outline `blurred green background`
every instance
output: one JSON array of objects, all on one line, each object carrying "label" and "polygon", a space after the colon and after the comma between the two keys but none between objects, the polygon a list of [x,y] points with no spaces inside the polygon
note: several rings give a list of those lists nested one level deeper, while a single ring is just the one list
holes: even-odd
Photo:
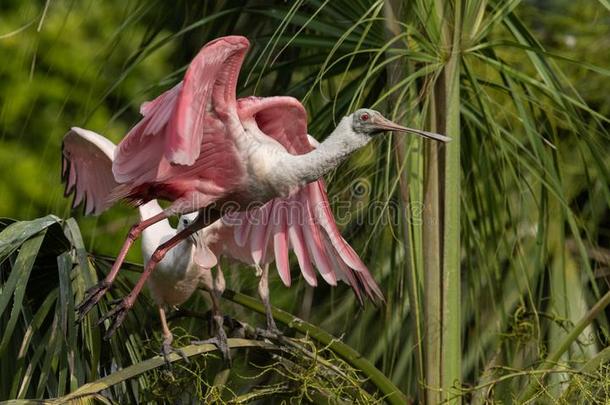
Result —
[{"label": "blurred green background", "polygon": [[[69,200],[63,196],[60,174],[60,151],[62,137],[71,126],[83,126],[102,133],[117,143],[137,120],[139,104],[159,92],[150,89],[179,66],[175,44],[171,43],[146,58],[127,74],[123,71],[147,37],[146,21],[130,21],[136,6],[133,2],[112,1],[44,2],[3,1],[0,7],[0,26],[2,30],[0,48],[3,62],[0,71],[1,128],[0,169],[4,174],[0,180],[0,213],[4,216],[22,219],[39,217],[51,212],[64,218],[71,215]],[[80,212],[74,211],[86,233],[87,247],[95,251],[113,254],[127,226],[137,218],[133,209],[118,208],[99,218],[81,217]]]}]

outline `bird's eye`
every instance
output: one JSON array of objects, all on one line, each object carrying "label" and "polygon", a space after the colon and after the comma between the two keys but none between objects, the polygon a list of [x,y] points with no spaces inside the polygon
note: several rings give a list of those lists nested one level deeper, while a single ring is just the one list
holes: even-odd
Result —
[{"label": "bird's eye", "polygon": [[360,115],[360,120],[363,121],[367,121],[369,119],[369,115],[368,113],[364,113]]},{"label": "bird's eye", "polygon": [[188,220],[187,219],[183,219],[183,225],[188,225]]}]

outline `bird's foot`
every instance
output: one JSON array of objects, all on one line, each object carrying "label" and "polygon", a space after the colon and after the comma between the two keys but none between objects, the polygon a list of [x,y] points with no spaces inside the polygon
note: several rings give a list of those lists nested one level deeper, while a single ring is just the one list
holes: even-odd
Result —
[{"label": "bird's foot", "polygon": [[264,338],[273,339],[277,340],[283,337],[283,333],[278,329],[274,319],[269,312],[267,313],[266,320],[266,329],[260,328],[256,328],[256,335]]},{"label": "bird's foot", "polygon": [[255,331],[257,337],[260,337],[268,339],[277,340],[281,339],[284,335],[283,334],[277,327],[273,328],[268,327],[266,328],[256,328]]},{"label": "bird's foot", "polygon": [[216,336],[211,338],[203,340],[194,340],[190,342],[193,344],[212,344],[216,346],[222,354],[223,358],[229,367],[231,367],[231,357],[228,342],[227,335],[222,327],[217,330]]},{"label": "bird's foot", "polygon": [[116,301],[117,305],[101,317],[99,321],[98,320],[98,325],[102,324],[106,319],[110,319],[110,325],[105,335],[104,334],[104,339],[108,340],[115,332],[117,328],[121,325],[125,318],[128,312],[132,307],[135,300],[130,294],[124,298],[120,300]]},{"label": "bird's foot", "polygon": [[181,356],[186,363],[190,363],[189,359],[184,352],[180,349],[174,348],[169,340],[164,340],[161,347],[161,354],[164,358],[167,367],[171,367],[171,361],[169,357],[171,353],[176,353]]},{"label": "bird's foot", "polygon": [[90,288],[85,292],[85,296],[81,302],[77,305],[76,310],[76,321],[81,322],[84,318],[87,313],[99,302],[101,298],[108,290],[111,286],[111,283],[105,280],[102,280],[95,285]]}]

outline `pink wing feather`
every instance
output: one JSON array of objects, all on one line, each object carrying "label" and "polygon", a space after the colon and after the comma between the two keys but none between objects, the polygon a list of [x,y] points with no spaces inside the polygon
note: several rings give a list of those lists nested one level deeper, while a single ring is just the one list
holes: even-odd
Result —
[{"label": "pink wing feather", "polygon": [[[196,177],[203,180],[198,191],[208,195],[210,201],[239,182],[242,168],[231,138],[227,133],[232,122],[230,112],[236,108],[235,90],[240,67],[249,46],[247,38],[236,36],[220,38],[205,45],[191,63],[182,82],[153,100],[142,105],[141,110],[143,118],[126,136],[118,146],[113,167],[114,176],[118,183],[126,183],[112,198],[117,199],[126,197],[140,185],[146,184],[150,187],[166,187],[165,182],[171,182],[171,187],[180,186],[180,181],[189,181]],[[182,197],[181,190],[171,190],[170,201]],[[184,184],[183,191],[187,191],[192,187]]]},{"label": "pink wing feather", "polygon": [[[318,285],[313,265],[317,268],[321,276],[328,284],[335,285],[339,279],[351,285],[360,301],[363,293],[376,303],[384,300],[383,295],[367,268],[352,248],[341,236],[331,211],[323,180],[321,179],[306,185],[290,196],[283,198],[276,198],[254,212],[232,214],[232,221],[235,225],[234,236],[237,243],[245,246],[248,242],[254,262],[258,264],[269,262],[273,259],[263,255],[269,248],[274,250],[279,275],[285,285],[290,286],[291,280],[288,259],[288,252],[291,248],[296,255],[302,275],[311,286]],[[238,114],[241,120],[254,119],[262,132],[273,138],[284,146],[289,153],[299,155],[313,150],[316,144],[315,140],[309,141],[307,133],[307,117],[305,109],[299,101],[290,97],[273,97],[265,98],[249,97],[238,100]],[[266,222],[260,222],[261,218],[268,218]]]},{"label": "pink wing feather", "polygon": [[[224,221],[234,227],[234,231],[226,236],[234,239],[236,245],[249,250],[252,262],[259,265],[267,263],[275,259],[280,278],[286,286],[290,286],[291,280],[288,258],[290,249],[294,251],[302,274],[308,284],[316,287],[317,283],[314,264],[324,280],[331,285],[336,285],[337,280],[344,281],[353,288],[357,296],[361,301],[363,293],[376,303],[384,300],[383,295],[369,271],[352,248],[342,237],[332,216],[322,179],[305,186],[289,197],[274,199],[263,206],[249,212],[234,213]],[[274,258],[266,254],[272,249],[274,253]],[[230,257],[232,252],[226,252]]]},{"label": "pink wing feather", "polygon": [[238,99],[238,114],[242,120],[254,118],[260,129],[267,135],[273,138],[285,147],[288,152],[292,154],[298,155],[307,153],[314,149],[308,140],[307,129],[307,113],[302,103],[293,97],[281,96],[261,98],[252,96],[244,98]]},{"label": "pink wing feather", "polygon": [[289,263],[289,246],[287,226],[287,222],[284,213],[284,201],[280,199],[277,199],[274,205],[276,209],[273,210],[271,218],[273,222],[271,232],[273,240],[273,248],[275,256],[276,265],[282,282],[287,286],[291,286],[291,279]]},{"label": "pink wing feather", "polygon": [[111,170],[115,146],[111,141],[96,133],[88,130],[74,127],[64,136],[62,147],[62,176],[66,184],[65,195],[67,196],[74,192],[73,208],[84,202],[85,214],[91,214],[98,215],[110,206],[106,198],[118,185],[114,179]]},{"label": "pink wing feather", "polygon": [[246,38],[238,36],[229,36],[218,39],[207,44],[202,49],[190,65],[185,75],[184,83],[171,118],[166,140],[166,157],[173,163],[192,165],[199,155],[203,137],[206,132],[212,109],[216,114],[226,114],[231,108],[235,109],[237,79],[242,64],[249,46],[249,42]]}]

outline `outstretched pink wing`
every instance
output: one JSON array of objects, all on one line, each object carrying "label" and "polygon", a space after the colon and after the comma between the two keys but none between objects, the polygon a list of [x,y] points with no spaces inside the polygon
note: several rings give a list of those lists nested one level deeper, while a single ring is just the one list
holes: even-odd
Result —
[{"label": "outstretched pink wing", "polygon": [[288,152],[292,154],[299,155],[307,153],[314,149],[308,140],[307,131],[307,114],[305,109],[301,102],[293,97],[281,96],[260,98],[260,97],[245,97],[238,100],[238,113],[240,118],[243,121],[250,119],[254,119],[262,132],[276,140],[285,147]]},{"label": "outstretched pink wing", "polygon": [[236,88],[239,72],[249,46],[249,42],[245,37],[237,36],[230,36],[217,39],[207,44],[199,53],[190,65],[185,75],[182,89],[170,121],[166,141],[166,156],[171,162],[181,164],[192,165],[200,154],[200,147],[206,147],[202,140],[208,130],[209,121],[213,120],[215,115],[224,115],[236,109]]},{"label": "outstretched pink wing", "polygon": [[62,147],[62,177],[66,185],[65,196],[74,193],[73,208],[84,202],[85,214],[93,214],[97,215],[109,208],[110,204],[107,200],[107,196],[116,188],[117,184],[113,177],[111,170],[115,146],[110,140],[94,132],[80,128],[74,127],[64,136]]},{"label": "outstretched pink wing", "polygon": [[[253,260],[258,265],[272,260],[266,254],[273,250],[280,278],[289,287],[291,280],[288,258],[289,248],[294,251],[304,278],[312,286],[318,285],[314,265],[327,284],[336,285],[338,279],[348,283],[354,290],[360,300],[364,294],[376,302],[383,301],[383,295],[367,268],[352,248],[341,236],[332,214],[323,181],[321,179],[306,185],[287,198],[277,198],[269,202],[259,209],[231,215],[224,220],[235,224],[234,237],[237,244],[241,246],[249,245]],[[307,133],[307,118],[305,109],[299,101],[290,97],[275,97],[263,98],[249,97],[238,100],[238,113],[242,122],[253,118],[262,132],[278,141],[291,153],[297,155],[306,153],[314,149],[315,140],[309,141]]]},{"label": "outstretched pink wing", "polygon": [[[314,265],[323,279],[330,285],[336,285],[338,280],[344,281],[353,288],[357,296],[361,301],[363,293],[376,303],[384,300],[383,295],[369,271],[356,253],[340,234],[330,208],[323,181],[319,180],[308,184],[289,197],[274,199],[260,208],[246,212],[235,213],[222,218],[225,223],[234,227],[233,237],[237,245],[250,248],[253,263],[261,265],[275,259],[280,278],[286,286],[290,286],[291,278],[288,257],[290,248],[294,251],[302,274],[307,283],[313,286],[318,285]],[[267,256],[273,250],[275,258]]]},{"label": "outstretched pink wing", "polygon": [[121,183],[129,183],[135,186],[146,183],[160,183],[171,178],[174,186],[187,176],[195,174],[209,182],[210,193],[232,186],[241,174],[241,166],[231,138],[228,134],[237,117],[235,91],[239,70],[249,46],[248,39],[238,36],[220,38],[205,45],[191,63],[183,81],[154,100],[141,106],[143,118],[127,135],[118,146],[113,169],[115,179]]}]

